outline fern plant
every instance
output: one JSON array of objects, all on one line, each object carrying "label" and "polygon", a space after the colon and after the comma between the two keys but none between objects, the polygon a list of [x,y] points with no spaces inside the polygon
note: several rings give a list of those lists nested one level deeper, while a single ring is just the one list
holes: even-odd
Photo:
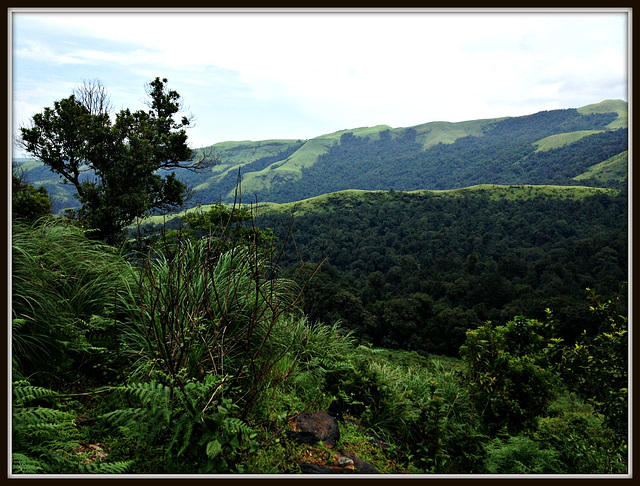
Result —
[{"label": "fern plant", "polygon": [[75,422],[76,418],[74,414],[55,408],[57,393],[50,389],[31,385],[27,380],[13,382],[12,433],[12,474],[41,474],[106,473],[125,473],[131,465],[132,461],[106,462],[84,464],[81,458],[76,452],[80,445],[80,434]]},{"label": "fern plant", "polygon": [[127,396],[135,406],[119,408],[103,415],[103,419],[136,442],[136,447],[144,449],[147,453],[158,455],[159,470],[154,473],[215,473],[233,471],[233,459],[237,458],[245,448],[251,446],[255,434],[251,427],[238,418],[239,407],[230,400],[219,395],[225,377],[207,375],[203,381],[189,380],[183,387],[174,387],[158,382],[134,383],[118,387],[113,390]]}]

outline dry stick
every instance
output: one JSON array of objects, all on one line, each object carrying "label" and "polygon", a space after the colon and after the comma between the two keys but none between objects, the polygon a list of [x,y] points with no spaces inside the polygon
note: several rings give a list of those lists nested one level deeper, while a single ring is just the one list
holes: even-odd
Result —
[{"label": "dry stick", "polygon": [[[226,377],[223,377],[221,382],[211,396],[201,413],[201,418],[204,424],[204,421],[205,413],[211,403],[217,392],[221,389],[224,384],[226,380]],[[223,392],[222,390],[221,394],[221,398],[223,398],[222,394]]]}]

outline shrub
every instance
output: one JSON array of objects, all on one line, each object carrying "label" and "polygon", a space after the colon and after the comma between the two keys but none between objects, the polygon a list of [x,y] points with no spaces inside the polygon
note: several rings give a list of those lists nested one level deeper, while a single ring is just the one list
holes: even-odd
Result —
[{"label": "shrub", "polygon": [[541,448],[539,444],[528,437],[519,435],[506,439],[496,438],[486,445],[487,456],[485,460],[486,473],[495,474],[549,474],[565,472],[563,465],[559,460],[557,450]]}]

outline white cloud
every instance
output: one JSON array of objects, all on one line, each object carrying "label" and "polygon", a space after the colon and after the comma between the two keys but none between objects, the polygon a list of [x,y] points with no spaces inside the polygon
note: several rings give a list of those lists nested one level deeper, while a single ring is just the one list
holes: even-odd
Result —
[{"label": "white cloud", "polygon": [[[21,14],[16,32],[21,45],[14,52],[18,67],[34,62],[75,85],[86,77],[103,76],[115,102],[126,105],[143,97],[143,83],[158,75],[167,77],[199,118],[198,138],[207,139],[206,126],[215,127],[221,134],[232,125],[256,132],[268,106],[281,110],[273,119],[291,118],[293,127],[317,121],[317,126],[343,128],[384,123],[394,126],[407,126],[435,120],[460,121],[468,119],[531,113],[537,110],[597,102],[607,97],[617,97],[626,82],[626,14],[595,14],[427,13],[213,13],[194,13],[139,13],[133,14],[85,13]],[[15,91],[21,102],[36,104],[26,91]],[[71,72],[51,67],[49,63],[70,66]],[[84,76],[83,68],[90,68],[91,76]],[[252,138],[241,134],[234,139]],[[271,125],[264,132],[278,128]]]}]

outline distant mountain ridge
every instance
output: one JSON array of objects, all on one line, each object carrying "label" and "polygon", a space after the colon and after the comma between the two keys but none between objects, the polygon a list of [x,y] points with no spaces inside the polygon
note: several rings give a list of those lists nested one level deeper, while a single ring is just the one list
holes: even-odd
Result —
[{"label": "distant mountain ridge", "polygon": [[[628,175],[628,103],[622,100],[607,100],[580,108],[545,111],[524,116],[465,121],[456,123],[437,121],[404,128],[394,128],[384,125],[343,130],[306,140],[281,140],[222,142],[212,146],[221,162],[206,173],[194,174],[187,171],[177,171],[178,177],[194,189],[193,205],[233,201],[239,174],[242,182],[240,188],[243,201],[253,200],[285,203],[342,190],[436,190],[453,189],[480,184],[554,184],[620,188],[626,185]],[[57,177],[36,161],[23,162],[28,182],[44,185],[63,207],[75,206],[71,186],[59,184]]]}]

